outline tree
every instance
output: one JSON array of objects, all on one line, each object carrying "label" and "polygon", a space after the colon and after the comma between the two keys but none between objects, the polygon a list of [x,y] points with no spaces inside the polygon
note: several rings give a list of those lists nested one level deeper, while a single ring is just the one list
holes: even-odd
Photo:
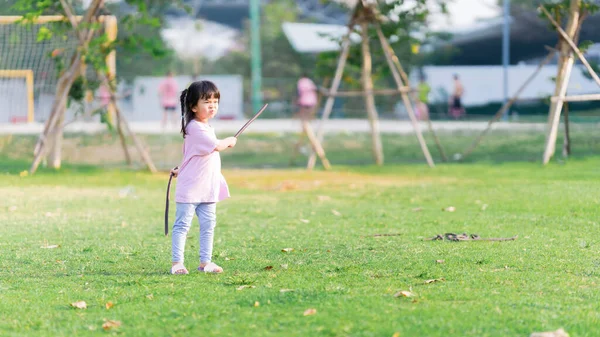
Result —
[{"label": "tree", "polygon": [[[161,45],[155,42],[156,36],[147,37],[143,34],[135,35],[111,41],[106,32],[98,33],[100,16],[111,13],[104,5],[104,0],[93,0],[87,9],[82,8],[82,2],[78,0],[43,1],[29,0],[17,0],[12,7],[15,12],[23,15],[23,24],[31,21],[42,15],[61,15],[68,19],[56,25],[51,25],[45,28],[47,36],[58,35],[68,37],[67,30],[71,32],[70,38],[75,38],[78,42],[78,46],[71,57],[64,59],[58,63],[61,67],[54,101],[51,112],[36,146],[34,161],[31,168],[31,173],[35,172],[42,158],[48,151],[48,143],[53,144],[53,151],[54,157],[49,164],[55,169],[61,168],[60,149],[62,142],[62,122],[64,118],[64,112],[70,98],[75,99],[83,98],[81,92],[96,88],[101,80],[111,88],[112,93],[115,89],[117,79],[112,76],[105,61],[108,55],[119,47],[130,51],[136,49],[154,57],[166,56]],[[118,18],[123,31],[141,29],[142,27],[159,28],[161,23],[160,12],[151,10],[170,3],[165,0],[126,0],[127,5],[131,6],[131,10],[126,14]],[[120,131],[121,123],[117,112],[117,125]],[[77,20],[74,15],[82,15],[81,20]],[[82,71],[89,68],[93,71]]]}]

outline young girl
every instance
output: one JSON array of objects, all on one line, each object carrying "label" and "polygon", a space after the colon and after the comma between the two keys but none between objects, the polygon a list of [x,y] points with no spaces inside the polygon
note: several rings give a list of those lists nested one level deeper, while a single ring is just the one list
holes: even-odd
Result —
[{"label": "young girl", "polygon": [[223,269],[211,261],[213,245],[214,228],[216,224],[216,203],[230,196],[227,184],[221,172],[221,164],[219,152],[236,145],[236,137],[230,137],[221,140],[217,139],[213,128],[207,122],[216,115],[220,99],[220,93],[215,84],[209,81],[198,81],[192,83],[187,89],[183,91],[180,98],[182,109],[182,126],[181,131],[184,137],[183,154],[183,159],[179,168],[171,171],[177,179],[176,194],[176,218],[172,232],[172,274],[189,274],[184,265],[184,251],[187,234],[190,228],[195,212],[200,223],[199,250],[200,260],[199,271],[214,273],[222,273]]}]

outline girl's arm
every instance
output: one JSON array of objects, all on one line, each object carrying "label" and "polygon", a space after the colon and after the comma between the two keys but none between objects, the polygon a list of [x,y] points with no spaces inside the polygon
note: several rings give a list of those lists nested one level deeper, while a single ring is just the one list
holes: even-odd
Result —
[{"label": "girl's arm", "polygon": [[229,137],[221,140],[218,140],[217,145],[215,149],[215,151],[219,151],[220,152],[228,148],[232,148],[236,145],[237,139],[238,138],[233,137]]}]

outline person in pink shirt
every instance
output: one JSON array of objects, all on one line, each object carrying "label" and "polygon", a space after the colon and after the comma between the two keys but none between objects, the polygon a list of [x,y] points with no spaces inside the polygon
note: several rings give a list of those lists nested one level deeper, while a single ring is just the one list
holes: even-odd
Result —
[{"label": "person in pink shirt", "polygon": [[172,232],[172,274],[189,274],[184,265],[184,251],[187,234],[190,228],[195,212],[200,224],[199,250],[200,260],[199,271],[215,273],[221,273],[224,269],[211,261],[212,257],[214,230],[216,223],[216,203],[230,197],[228,187],[224,177],[221,172],[220,152],[235,146],[237,140],[234,136],[219,140],[208,120],[214,118],[217,113],[221,94],[215,84],[209,81],[198,81],[193,83],[182,92],[180,99],[182,110],[181,132],[184,138],[183,147],[183,159],[178,168],[170,171],[177,178],[176,191],[176,217]]},{"label": "person in pink shirt", "polygon": [[304,74],[297,82],[297,94],[298,92],[297,104],[299,108],[298,117],[304,120],[311,119],[314,115],[316,106],[318,102],[317,88],[313,81]]},{"label": "person in pink shirt", "polygon": [[166,78],[159,84],[158,92],[160,99],[160,103],[162,107],[163,111],[163,117],[162,122],[163,128],[167,127],[168,120],[170,116],[176,126],[178,122],[176,111],[179,103],[178,99],[179,91],[177,83],[173,76],[172,72],[169,71]]}]

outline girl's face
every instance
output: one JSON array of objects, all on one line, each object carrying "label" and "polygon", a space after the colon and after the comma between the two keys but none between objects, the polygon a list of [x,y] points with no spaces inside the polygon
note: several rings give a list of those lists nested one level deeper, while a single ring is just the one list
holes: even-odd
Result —
[{"label": "girl's face", "polygon": [[211,97],[204,99],[200,99],[197,103],[192,109],[195,115],[196,119],[205,122],[209,119],[214,117],[217,113],[219,104],[219,98],[214,98],[211,94]]}]

